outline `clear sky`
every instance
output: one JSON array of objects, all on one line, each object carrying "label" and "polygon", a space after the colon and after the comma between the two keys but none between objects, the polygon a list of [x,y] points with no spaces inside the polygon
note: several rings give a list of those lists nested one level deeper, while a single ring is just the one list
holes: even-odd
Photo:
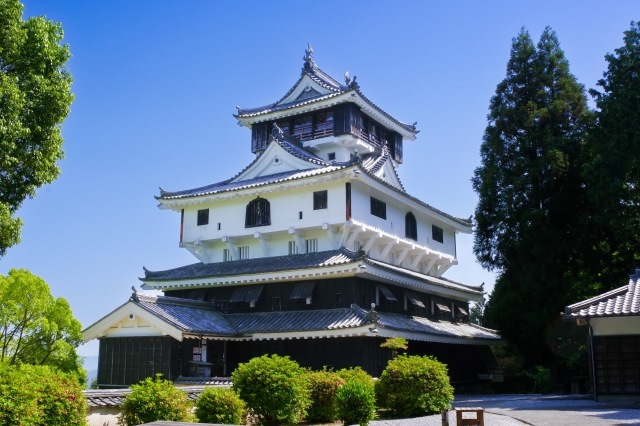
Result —
[{"label": "clear sky", "polygon": [[[129,1],[25,0],[25,16],[43,15],[62,24],[73,56],[68,66],[74,78],[75,101],[63,126],[65,158],[60,164],[63,173],[56,182],[40,189],[36,197],[25,202],[19,212],[24,222],[21,242],[0,259],[0,275],[14,268],[25,268],[47,280],[55,297],[66,297],[84,329],[126,301],[146,268],[159,271],[198,261],[178,245],[180,217],[176,212],[157,210],[158,186],[170,191],[192,188],[230,178],[252,160],[249,129],[239,127],[232,115],[237,104],[246,109],[277,101],[298,79],[307,42],[313,45],[317,66],[341,82],[345,71],[357,76],[363,94],[400,121],[418,124],[418,140],[405,143],[404,163],[398,171],[408,193],[456,217],[472,216],[478,199],[469,182],[477,166],[490,98],[504,76],[512,39],[524,25],[536,43],[545,25],[555,29],[573,72],[586,89],[593,88],[607,66],[603,56],[622,45],[623,32],[640,17],[638,0],[620,1],[343,1]],[[458,264],[444,276],[473,286],[485,282],[489,292],[496,278],[476,264],[472,251],[472,235],[458,235]],[[82,355],[97,355],[96,341],[79,348]]]}]

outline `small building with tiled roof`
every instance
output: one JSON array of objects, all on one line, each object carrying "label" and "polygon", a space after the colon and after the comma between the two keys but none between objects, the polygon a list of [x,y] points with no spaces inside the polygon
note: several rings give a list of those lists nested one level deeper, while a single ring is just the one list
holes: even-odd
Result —
[{"label": "small building with tiled roof", "polygon": [[238,364],[266,353],[287,354],[304,366],[315,368],[361,366],[374,376],[380,374],[391,354],[379,345],[388,337],[406,337],[409,341],[409,353],[434,355],[447,364],[454,382],[474,382],[499,375],[490,347],[501,340],[495,332],[469,323],[469,303],[483,300],[483,287],[450,281],[443,274],[457,264],[456,233],[471,233],[471,220],[448,214],[407,193],[398,175],[404,141],[415,141],[417,129],[396,119],[364,96],[354,77],[345,76],[344,85],[319,69],[310,47],[306,50],[300,79],[279,101],[261,108],[237,108],[236,120],[251,130],[251,149],[256,158],[232,178],[195,188],[172,191],[160,189],[159,208],[180,213],[180,245],[195,257],[198,262],[169,270],[144,270],[141,289],[162,292],[164,296],[151,296],[135,290],[130,299],[83,331],[85,340],[100,339],[98,385],[103,388],[126,386],[159,371],[172,380],[194,380],[229,375]]},{"label": "small building with tiled roof", "polygon": [[577,325],[589,327],[589,351],[591,366],[590,374],[595,398],[614,395],[632,395],[640,401],[640,268],[631,276],[627,285],[575,304],[567,306],[562,317],[568,321],[575,321]]}]

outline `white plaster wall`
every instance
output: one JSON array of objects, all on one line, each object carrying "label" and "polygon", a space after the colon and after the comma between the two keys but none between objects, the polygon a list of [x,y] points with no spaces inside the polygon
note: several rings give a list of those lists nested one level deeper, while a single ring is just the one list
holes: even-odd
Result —
[{"label": "white plaster wall", "polygon": [[640,335],[640,316],[624,316],[622,317],[593,318],[589,321],[593,329],[594,336],[604,336],[627,335]]},{"label": "white plaster wall", "polygon": [[95,407],[91,407],[88,414],[87,418],[87,422],[89,426],[116,426],[118,421],[117,416],[120,411],[119,407],[111,407],[105,408]]},{"label": "white plaster wall", "polygon": [[[183,227],[183,244],[200,240],[209,255],[209,262],[219,262],[223,260],[223,249],[229,248],[229,244],[221,240],[226,237],[237,247],[249,246],[250,258],[288,254],[288,241],[294,240],[294,235],[288,233],[290,229],[300,234],[302,239],[318,238],[318,251],[334,249],[334,244],[327,232],[321,229],[323,223],[340,226],[345,220],[345,183],[339,181],[329,182],[297,188],[275,191],[261,194],[262,198],[266,199],[270,202],[271,225],[245,228],[246,205],[257,196],[246,196],[214,201],[206,204],[185,208]],[[313,192],[327,190],[327,209],[313,210]],[[197,210],[209,207],[209,225],[197,226]],[[257,234],[264,239],[264,244],[255,235]],[[266,254],[263,244],[267,246]]]},{"label": "white plaster wall", "polygon": [[[442,222],[438,221],[428,213],[427,209],[418,210],[410,209],[405,205],[396,201],[388,196],[363,185],[352,185],[352,217],[357,220],[363,222],[387,232],[397,235],[401,238],[405,238],[405,216],[410,211],[415,215],[417,224],[418,244],[422,245],[443,253],[455,256],[455,232],[453,228]],[[376,198],[386,203],[386,220],[372,215],[370,211],[370,197]],[[443,229],[443,243],[432,240],[432,227],[433,223]]]}]

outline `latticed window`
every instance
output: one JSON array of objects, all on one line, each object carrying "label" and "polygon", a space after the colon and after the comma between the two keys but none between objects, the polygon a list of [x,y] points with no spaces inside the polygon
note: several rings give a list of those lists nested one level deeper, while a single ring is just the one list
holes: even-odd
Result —
[{"label": "latticed window", "polygon": [[243,247],[239,247],[239,258],[240,260],[249,259],[249,246],[241,246]]},{"label": "latticed window", "polygon": [[319,137],[333,135],[333,111],[328,111],[326,112],[318,113],[316,116],[316,122],[314,130],[314,137]]},{"label": "latticed window", "polygon": [[410,239],[417,240],[417,224],[415,216],[410,212],[408,212],[405,217],[405,237]]},{"label": "latticed window", "polygon": [[306,249],[307,253],[313,253],[318,251],[318,241],[317,237],[312,239],[308,239],[305,241],[306,245]]},{"label": "latticed window", "polygon": [[301,140],[307,140],[313,138],[313,133],[312,116],[310,115],[308,116],[299,117],[294,119],[293,130],[292,134],[297,137]]},{"label": "latticed window", "polygon": [[253,227],[270,225],[270,204],[268,200],[259,197],[249,203],[246,208],[245,227]]},{"label": "latticed window", "polygon": [[230,249],[223,249],[223,261],[225,262],[234,260],[233,259]]},{"label": "latticed window", "polygon": [[298,249],[295,241],[289,241],[288,244],[288,253],[289,255],[298,254]]}]

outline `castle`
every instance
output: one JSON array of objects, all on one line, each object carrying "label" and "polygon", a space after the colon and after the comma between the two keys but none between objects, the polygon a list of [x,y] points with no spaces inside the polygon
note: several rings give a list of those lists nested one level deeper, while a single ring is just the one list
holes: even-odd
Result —
[{"label": "castle", "polygon": [[386,338],[403,337],[409,341],[408,354],[432,355],[448,365],[452,383],[471,383],[499,378],[499,370],[490,348],[501,340],[495,332],[469,322],[469,303],[483,301],[483,288],[454,282],[442,275],[456,263],[456,233],[471,233],[471,220],[454,217],[406,193],[396,171],[403,162],[403,143],[416,140],[417,126],[399,121],[364,96],[355,77],[346,76],[341,83],[318,68],[311,47],[306,50],[300,78],[279,101],[263,107],[237,110],[237,122],[251,131],[251,149],[256,158],[234,177],[202,187],[172,192],[161,190],[157,198],[160,207],[180,214],[180,246],[192,253],[198,262],[173,269],[158,271],[143,270],[142,288],[162,291],[163,296],[154,296],[135,290],[129,300],[83,331],[85,341],[100,339],[98,381],[100,388],[127,386],[159,373],[174,381],[209,381],[216,377],[228,377],[238,364],[264,354],[288,355],[302,365],[317,369],[359,366],[378,377],[392,354],[379,346]]}]

